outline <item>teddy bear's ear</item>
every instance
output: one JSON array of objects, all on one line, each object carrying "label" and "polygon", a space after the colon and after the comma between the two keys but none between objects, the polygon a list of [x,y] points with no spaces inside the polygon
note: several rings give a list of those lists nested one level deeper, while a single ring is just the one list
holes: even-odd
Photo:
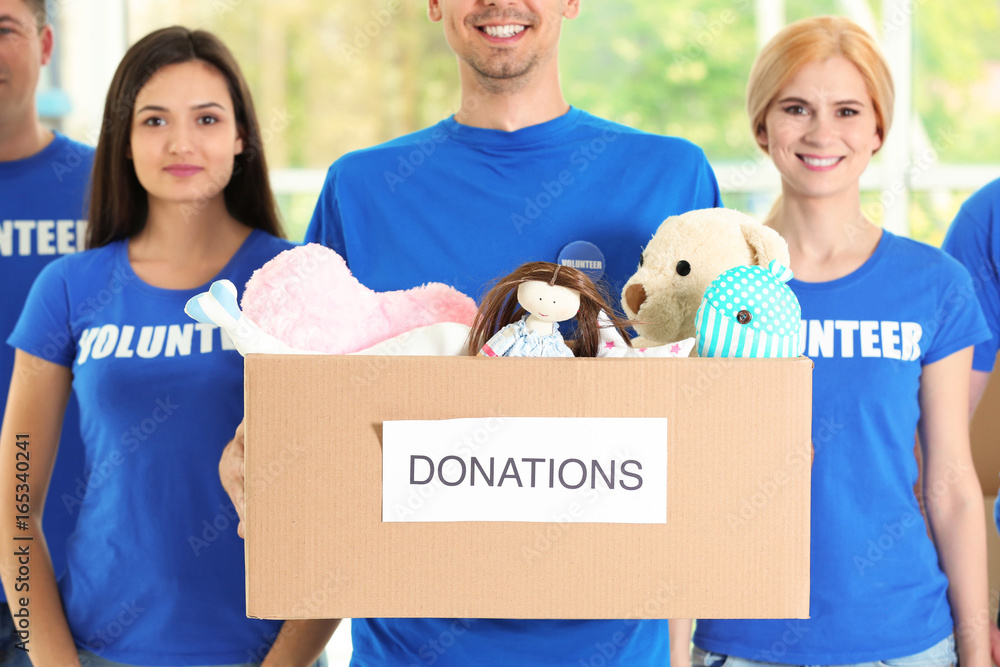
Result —
[{"label": "teddy bear's ear", "polygon": [[741,230],[748,244],[755,254],[754,264],[767,267],[772,260],[776,260],[785,266],[791,264],[787,244],[781,236],[774,230],[755,221],[741,222]]}]

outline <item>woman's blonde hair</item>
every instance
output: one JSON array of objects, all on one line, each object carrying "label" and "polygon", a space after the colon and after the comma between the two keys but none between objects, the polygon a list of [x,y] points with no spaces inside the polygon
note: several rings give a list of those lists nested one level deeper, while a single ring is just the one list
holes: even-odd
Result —
[{"label": "woman's blonde hair", "polygon": [[[765,116],[780,91],[804,65],[825,60],[836,55],[843,56],[858,68],[873,102],[879,137],[884,141],[892,122],[894,98],[894,88],[889,68],[874,39],[852,20],[837,16],[820,16],[801,20],[788,25],[773,37],[757,56],[748,79],[746,105],[755,141],[765,126]],[[766,153],[768,147],[760,146]]]}]

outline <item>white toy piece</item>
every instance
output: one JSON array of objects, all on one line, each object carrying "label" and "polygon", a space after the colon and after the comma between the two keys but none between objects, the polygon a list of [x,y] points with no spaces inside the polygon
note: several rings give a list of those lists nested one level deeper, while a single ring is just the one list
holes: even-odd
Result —
[{"label": "white toy piece", "polygon": [[601,345],[597,356],[601,358],[629,358],[688,357],[696,342],[696,338],[689,338],[681,341],[648,348],[634,348],[626,345],[624,340],[612,324],[606,313],[602,310],[599,315],[598,319],[600,326],[600,337]]},{"label": "white toy piece", "polygon": [[[264,331],[251,319],[242,312],[236,300],[237,292],[234,284],[227,280],[213,282],[208,291],[195,296],[185,305],[185,312],[198,322],[218,325],[231,339],[242,356],[253,353],[274,354],[323,354],[319,352],[292,348]],[[367,355],[428,356],[459,356],[465,353],[470,327],[463,324],[444,322],[414,329],[352,354]]]},{"label": "white toy piece", "polygon": [[189,300],[185,306],[185,313],[198,322],[217,325],[228,335],[242,356],[252,353],[277,354],[318,354],[293,348],[265,332],[252,320],[241,311],[236,299],[237,291],[235,286],[230,280],[220,280],[212,283],[208,291],[197,295]]},{"label": "white toy piece", "polygon": [[464,324],[448,322],[442,322],[417,328],[381,342],[361,351],[349,353],[353,355],[429,356],[462,356],[466,354],[470,327]]}]

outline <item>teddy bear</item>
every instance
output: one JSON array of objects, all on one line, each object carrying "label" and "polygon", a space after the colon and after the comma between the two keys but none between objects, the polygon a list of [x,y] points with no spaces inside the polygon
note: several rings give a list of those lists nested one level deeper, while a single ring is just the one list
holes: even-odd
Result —
[{"label": "teddy bear", "polygon": [[641,254],[637,271],[625,283],[622,293],[622,306],[640,337],[634,344],[638,346],[653,346],[695,337],[695,317],[707,288],[723,272],[741,265],[768,267],[772,259],[785,266],[790,264],[787,245],[777,232],[763,225],[749,215],[731,209],[715,208],[697,210],[668,218],[660,226]]}]

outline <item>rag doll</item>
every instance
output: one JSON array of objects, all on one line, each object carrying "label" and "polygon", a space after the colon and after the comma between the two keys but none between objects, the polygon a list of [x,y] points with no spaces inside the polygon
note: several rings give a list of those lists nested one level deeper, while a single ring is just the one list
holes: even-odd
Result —
[{"label": "rag doll", "polygon": [[[601,350],[601,311],[626,343],[630,340],[626,322],[616,315],[599,289],[583,271],[547,262],[529,262],[498,281],[483,299],[470,332],[468,350],[470,355],[493,356],[516,356],[597,357]],[[557,323],[572,319],[576,320],[576,334],[571,347],[563,339]]]}]

